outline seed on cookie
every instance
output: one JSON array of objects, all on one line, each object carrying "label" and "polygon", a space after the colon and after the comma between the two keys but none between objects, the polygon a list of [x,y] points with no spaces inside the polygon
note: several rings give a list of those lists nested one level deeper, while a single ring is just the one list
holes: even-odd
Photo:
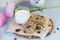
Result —
[{"label": "seed on cookie", "polygon": [[39,26],[38,28],[37,26],[36,29],[40,30]]},{"label": "seed on cookie", "polygon": [[26,31],[22,31],[25,33],[26,33]]},{"label": "seed on cookie", "polygon": [[14,40],[17,40],[17,38],[14,38]]},{"label": "seed on cookie", "polygon": [[37,21],[39,18],[36,18]]},{"label": "seed on cookie", "polygon": [[36,29],[38,29],[38,25],[36,25]]},{"label": "seed on cookie", "polygon": [[32,18],[32,16],[29,17]]},{"label": "seed on cookie", "polygon": [[16,29],[15,32],[18,32],[22,29]]},{"label": "seed on cookie", "polygon": [[40,16],[43,18],[45,16]]},{"label": "seed on cookie", "polygon": [[52,25],[47,25],[50,27]]},{"label": "seed on cookie", "polygon": [[42,33],[39,31],[37,31],[37,33]]},{"label": "seed on cookie", "polygon": [[30,28],[32,26],[29,25],[25,28]]},{"label": "seed on cookie", "polygon": [[40,30],[41,28],[42,27],[37,25],[36,28],[36,29]]}]

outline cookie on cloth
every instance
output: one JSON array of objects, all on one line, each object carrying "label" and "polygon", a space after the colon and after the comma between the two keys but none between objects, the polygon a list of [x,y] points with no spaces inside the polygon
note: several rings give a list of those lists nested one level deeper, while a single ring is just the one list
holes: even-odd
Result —
[{"label": "cookie on cloth", "polygon": [[[14,18],[13,21],[10,24],[7,30],[7,32],[11,32],[17,35],[17,36],[24,37],[24,38],[42,38],[42,37],[45,37],[48,36],[49,34],[51,34],[52,31],[54,26],[53,26],[53,23],[52,20],[49,17],[40,14],[39,15],[37,14],[35,15],[35,14],[31,14],[32,17],[29,18],[28,21],[25,24],[17,24]],[[41,20],[44,19],[44,21],[42,21],[43,24],[39,23],[41,19]],[[37,17],[39,22],[36,23],[36,17]],[[42,18],[40,17],[43,16]],[[37,16],[38,15],[38,16]],[[42,27],[42,28],[41,28]]]}]

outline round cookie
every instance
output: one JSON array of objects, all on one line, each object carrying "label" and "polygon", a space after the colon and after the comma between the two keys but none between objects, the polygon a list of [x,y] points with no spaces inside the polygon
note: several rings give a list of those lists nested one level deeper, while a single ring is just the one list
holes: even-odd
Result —
[{"label": "round cookie", "polygon": [[[50,18],[48,23],[50,24],[47,26],[51,27],[50,28],[50,29],[46,36],[46,37],[50,35],[54,27],[53,24],[53,22]],[[40,37],[32,35],[27,35],[19,34],[13,33],[16,34],[18,36],[26,38],[40,38]],[[50,25],[52,26],[48,26]]]}]

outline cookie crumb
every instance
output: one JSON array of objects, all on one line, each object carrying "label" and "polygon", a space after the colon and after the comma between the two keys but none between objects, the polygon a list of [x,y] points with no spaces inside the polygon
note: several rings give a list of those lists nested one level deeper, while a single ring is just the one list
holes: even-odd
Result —
[{"label": "cookie crumb", "polygon": [[15,32],[18,32],[22,29],[16,29]]},{"label": "cookie crumb", "polygon": [[22,24],[18,24],[21,26],[22,26]]},{"label": "cookie crumb", "polygon": [[14,40],[17,40],[17,38],[14,38]]},{"label": "cookie crumb", "polygon": [[59,28],[56,29],[59,30]]}]

